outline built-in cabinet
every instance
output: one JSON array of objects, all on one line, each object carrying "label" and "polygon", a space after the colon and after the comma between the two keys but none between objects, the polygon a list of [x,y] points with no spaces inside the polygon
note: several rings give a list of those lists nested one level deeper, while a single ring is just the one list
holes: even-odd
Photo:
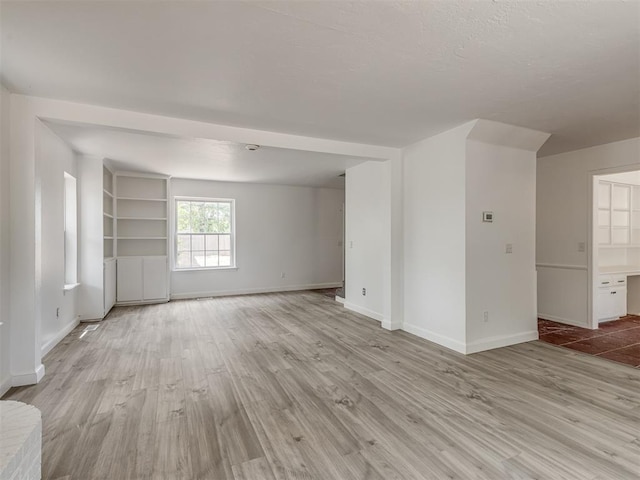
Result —
[{"label": "built-in cabinet", "polygon": [[600,275],[599,280],[598,296],[597,300],[598,310],[598,320],[608,320],[618,318],[627,314],[627,276],[624,274],[618,274],[616,275]]},{"label": "built-in cabinet", "polygon": [[114,247],[115,241],[114,232],[115,228],[114,209],[114,178],[113,174],[106,165],[103,165],[103,266],[103,294],[104,316],[108,313],[115,304],[116,300],[116,263],[114,255]]},{"label": "built-in cabinet", "polygon": [[169,267],[168,263],[169,213],[169,177],[128,172],[115,172],[115,252],[117,259],[117,304],[124,304],[160,302],[169,300]]},{"label": "built-in cabinet", "polygon": [[640,273],[640,186],[609,181],[599,180],[597,187],[597,211],[595,219],[598,250],[598,266],[599,272],[597,290],[595,297],[595,312],[599,322],[611,320],[627,315],[628,311],[627,285],[628,279]]}]

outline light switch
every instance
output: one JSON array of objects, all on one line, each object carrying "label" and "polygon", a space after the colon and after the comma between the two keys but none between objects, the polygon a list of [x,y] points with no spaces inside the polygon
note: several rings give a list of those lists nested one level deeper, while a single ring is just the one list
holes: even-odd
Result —
[{"label": "light switch", "polygon": [[578,245],[578,252],[585,252],[586,248],[586,246],[585,242],[579,242]]},{"label": "light switch", "polygon": [[513,245],[511,243],[507,243],[506,245],[505,252],[507,254],[511,254],[513,251]]}]

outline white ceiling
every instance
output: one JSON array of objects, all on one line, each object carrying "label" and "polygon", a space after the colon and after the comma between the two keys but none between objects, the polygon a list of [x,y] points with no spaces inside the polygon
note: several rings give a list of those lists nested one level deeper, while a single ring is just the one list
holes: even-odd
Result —
[{"label": "white ceiling", "polygon": [[540,154],[550,154],[640,135],[640,1],[512,1],[422,1],[336,2],[314,1],[227,2],[223,1],[121,2],[25,1],[1,3],[2,81],[14,92],[76,101],[232,125],[387,146],[403,146],[467,121],[483,118],[553,133]]},{"label": "white ceiling", "polygon": [[85,154],[106,158],[115,169],[157,173],[180,178],[192,178],[222,181],[263,183],[339,188],[344,188],[344,178],[338,176],[348,168],[370,159],[271,147],[261,147],[256,151],[248,151],[244,145],[230,142],[201,139],[191,139],[163,136],[127,130],[77,124],[48,122],[47,125],[76,151]]}]

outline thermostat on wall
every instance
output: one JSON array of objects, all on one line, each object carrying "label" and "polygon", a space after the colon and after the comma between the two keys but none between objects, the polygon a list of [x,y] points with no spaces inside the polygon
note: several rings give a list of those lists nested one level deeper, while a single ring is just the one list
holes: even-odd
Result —
[{"label": "thermostat on wall", "polygon": [[489,222],[489,223],[493,222],[493,212],[490,212],[487,211],[483,212],[483,222]]}]

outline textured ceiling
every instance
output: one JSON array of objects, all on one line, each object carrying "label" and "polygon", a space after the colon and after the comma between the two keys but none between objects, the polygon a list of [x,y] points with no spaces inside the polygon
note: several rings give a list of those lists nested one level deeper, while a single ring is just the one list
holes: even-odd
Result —
[{"label": "textured ceiling", "polygon": [[346,169],[370,159],[263,146],[256,151],[248,151],[245,146],[233,142],[163,136],[128,130],[48,121],[49,128],[72,147],[75,151],[108,159],[110,164],[117,170],[129,170],[156,173],[181,178],[190,178],[223,181],[324,187],[344,189],[345,181],[340,176]]},{"label": "textured ceiling", "polygon": [[382,1],[378,2],[55,2],[1,2],[0,9],[2,80],[11,91],[233,125],[388,146],[404,146],[477,117],[553,133],[540,154],[550,154],[640,135],[640,1],[491,1],[448,0],[411,2]]}]

